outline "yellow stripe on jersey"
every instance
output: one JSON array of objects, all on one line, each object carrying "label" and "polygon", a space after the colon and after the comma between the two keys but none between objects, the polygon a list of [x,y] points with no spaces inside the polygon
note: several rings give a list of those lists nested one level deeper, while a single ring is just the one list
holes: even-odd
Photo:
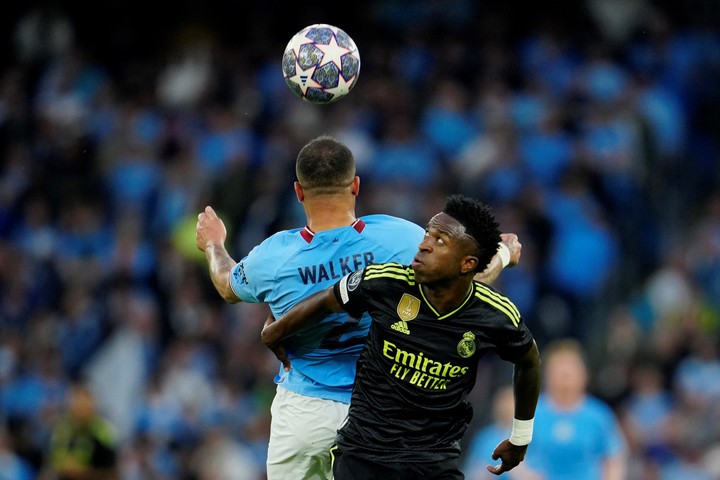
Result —
[{"label": "yellow stripe on jersey", "polygon": [[487,293],[487,295],[497,299],[499,301],[506,304],[513,311],[515,315],[520,319],[521,315],[519,311],[512,301],[505,296],[493,290],[485,285],[479,283],[475,283],[476,291],[481,290]]},{"label": "yellow stripe on jersey", "polygon": [[519,326],[520,318],[520,314],[514,304],[505,297],[480,284],[476,283],[475,292],[475,296],[481,300],[493,306],[507,315],[515,326]]},{"label": "yellow stripe on jersey", "polygon": [[411,268],[407,268],[398,263],[388,263],[384,264],[372,264],[365,267],[365,280],[377,278],[390,278],[407,282],[410,285],[415,285],[415,279],[414,272]]}]

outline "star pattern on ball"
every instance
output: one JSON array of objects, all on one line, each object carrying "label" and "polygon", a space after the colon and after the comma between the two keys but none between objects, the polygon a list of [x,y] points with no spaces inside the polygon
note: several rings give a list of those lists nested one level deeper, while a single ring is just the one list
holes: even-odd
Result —
[{"label": "star pattern on ball", "polygon": [[326,88],[325,91],[332,94],[336,96],[341,96],[347,93],[351,87],[352,79],[350,81],[346,81],[342,75],[338,75],[338,86],[331,88]]},{"label": "star pattern on ball", "polygon": [[[285,82],[292,92],[304,100],[316,104],[325,104],[334,102],[344,97],[353,87],[357,80],[360,67],[359,52],[353,41],[343,30],[328,24],[313,24],[296,33],[287,44],[282,59],[282,71]],[[343,77],[344,73],[349,77]]]},{"label": "star pattern on ball", "polygon": [[330,39],[329,43],[327,45],[315,44],[316,48],[320,49],[324,53],[323,62],[326,63],[329,61],[333,61],[338,68],[338,70],[342,70],[342,56],[352,51],[339,45],[337,42],[336,36],[333,34]]},{"label": "star pattern on ball", "polygon": [[304,96],[309,88],[322,88],[322,86],[313,80],[313,75],[317,67],[314,66],[306,70],[302,69],[299,64],[296,64],[296,72],[294,76],[287,78],[291,81],[298,85]]}]

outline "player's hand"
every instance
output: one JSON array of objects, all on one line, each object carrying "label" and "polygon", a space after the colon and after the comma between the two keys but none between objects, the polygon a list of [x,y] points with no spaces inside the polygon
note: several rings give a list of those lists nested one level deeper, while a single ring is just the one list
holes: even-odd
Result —
[{"label": "player's hand", "polygon": [[521,255],[522,245],[519,240],[517,235],[512,233],[501,233],[501,243],[505,244],[508,248],[510,252],[510,261],[507,268],[515,267],[519,263]]},{"label": "player's hand", "polygon": [[272,350],[276,357],[283,365],[284,371],[289,372],[291,365],[291,361],[287,356],[285,348],[282,344],[274,345],[272,343],[268,344],[268,337],[264,335],[267,327],[272,324],[275,320],[275,319],[271,312],[266,319],[263,326],[263,330],[261,333],[261,339],[266,346]]},{"label": "player's hand", "polygon": [[223,222],[218,216],[212,207],[206,206],[203,212],[198,215],[198,221],[196,227],[196,245],[203,253],[209,245],[216,244],[224,245],[227,235],[227,231]]},{"label": "player's hand", "polygon": [[500,459],[502,463],[496,466],[487,465],[487,470],[495,475],[499,475],[512,469],[518,465],[524,459],[527,449],[527,445],[523,446],[518,446],[511,444],[507,438],[497,445],[493,452],[492,456],[493,460]]}]

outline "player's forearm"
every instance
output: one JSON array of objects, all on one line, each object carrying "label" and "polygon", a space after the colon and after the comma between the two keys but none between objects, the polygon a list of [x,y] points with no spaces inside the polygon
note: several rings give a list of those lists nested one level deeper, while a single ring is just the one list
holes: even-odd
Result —
[{"label": "player's forearm", "polygon": [[503,266],[500,257],[496,254],[492,259],[484,271],[476,274],[474,278],[478,281],[482,282],[489,285],[493,283],[498,277],[503,270]]},{"label": "player's forearm", "polygon": [[530,349],[514,366],[513,384],[515,403],[515,418],[519,420],[528,420],[534,418],[535,411],[540,393],[541,381],[540,357],[537,345],[533,341],[533,345]]},{"label": "player's forearm", "polygon": [[294,306],[281,318],[265,326],[262,331],[261,338],[264,344],[271,349],[296,332],[313,319],[324,315],[333,311],[341,311],[340,307],[335,297],[332,287],[326,289],[308,297]]},{"label": "player's forearm", "polygon": [[236,303],[241,301],[233,291],[230,285],[230,274],[236,263],[229,255],[223,245],[219,244],[211,244],[205,250],[205,255],[208,262],[210,275],[213,284],[220,295],[229,303]]},{"label": "player's forearm", "polygon": [[483,272],[477,273],[474,278],[478,281],[488,284],[492,284],[498,277],[504,268],[513,267],[519,263],[521,254],[522,245],[519,241],[517,235],[510,233],[501,234],[501,241],[498,247],[498,252],[494,255],[489,263],[486,267]]}]

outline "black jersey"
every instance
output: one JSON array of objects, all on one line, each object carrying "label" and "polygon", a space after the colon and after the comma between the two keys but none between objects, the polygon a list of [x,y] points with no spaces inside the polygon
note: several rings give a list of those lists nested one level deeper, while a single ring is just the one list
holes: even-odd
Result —
[{"label": "black jersey", "polygon": [[513,303],[494,289],[479,282],[473,282],[463,303],[452,312],[440,315],[429,302],[416,282],[412,268],[395,263],[368,266],[343,278],[335,287],[335,293],[343,308],[355,316],[366,310],[373,319],[365,347],[359,359],[348,419],[338,433],[338,446],[374,459],[384,461],[432,462],[459,456],[461,439],[472,417],[472,407],[467,398],[476,380],[479,359],[487,352],[495,352],[503,359],[511,361],[524,355],[532,345],[533,338]]}]

